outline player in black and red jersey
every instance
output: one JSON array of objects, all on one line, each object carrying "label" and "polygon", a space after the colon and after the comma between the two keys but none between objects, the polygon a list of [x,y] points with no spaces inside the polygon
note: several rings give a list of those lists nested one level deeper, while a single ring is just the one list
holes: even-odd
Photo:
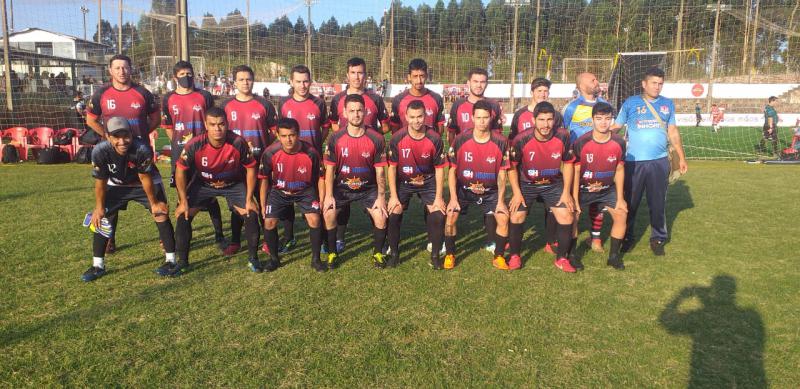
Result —
[{"label": "player in black and red jersey", "polygon": [[405,112],[410,102],[416,100],[421,100],[425,106],[425,124],[434,127],[440,135],[442,132],[445,121],[444,114],[444,106],[442,96],[426,88],[425,84],[427,80],[428,68],[427,63],[422,59],[417,58],[412,60],[409,64],[407,78],[412,87],[395,96],[392,100],[392,115],[389,120],[390,129],[394,132],[408,125],[405,121]]},{"label": "player in black and red jersey", "polygon": [[[178,61],[173,68],[173,78],[177,86],[175,90],[168,93],[162,99],[162,126],[165,130],[170,142],[173,153],[170,181],[170,186],[175,187],[174,178],[177,160],[186,143],[193,137],[205,133],[204,122],[204,114],[207,109],[214,106],[213,98],[209,92],[194,87],[193,65],[186,61]],[[215,239],[220,250],[225,250],[229,244],[224,237],[222,226],[221,210],[215,198],[209,205],[207,210],[215,231]]]},{"label": "player in black and red jersey", "polygon": [[465,98],[461,98],[455,101],[451,107],[448,128],[448,142],[453,142],[456,136],[474,127],[472,117],[472,111],[474,104],[478,101],[486,101],[492,108],[490,119],[490,129],[502,136],[503,126],[505,120],[500,106],[497,102],[485,98],[484,93],[488,84],[488,73],[485,69],[479,68],[472,68],[468,74],[467,84],[469,91],[469,95]]},{"label": "player in black and red jersey", "polygon": [[[624,163],[626,152],[626,144],[624,139],[610,130],[614,120],[612,107],[608,103],[598,102],[592,109],[593,130],[582,136],[573,143],[573,153],[575,157],[573,195],[578,204],[577,211],[579,216],[582,209],[586,209],[593,204],[609,213],[612,217],[611,244],[607,265],[623,271],[624,265],[620,252],[626,229],[627,205],[623,196],[623,188],[625,176]],[[577,239],[577,219],[575,219],[573,239]]]},{"label": "player in black and red jersey", "polygon": [[[284,118],[292,118],[298,121],[300,128],[299,139],[313,146],[320,156],[323,150],[323,140],[327,138],[330,125],[328,118],[327,108],[324,100],[311,94],[312,75],[308,67],[304,65],[296,65],[290,70],[291,95],[282,98],[279,104],[279,117]],[[293,230],[295,215],[294,211],[286,212],[286,219],[284,219],[284,243],[280,249],[281,254],[287,253],[296,246]],[[320,181],[318,188],[320,195],[324,196],[324,184]]]},{"label": "player in black and red jersey", "polygon": [[[133,83],[131,76],[131,59],[124,55],[115,55],[109,61],[108,71],[111,78],[111,82],[98,89],[91,98],[86,117],[86,124],[102,137],[105,133],[102,124],[111,117],[118,116],[126,118],[130,122],[132,136],[144,140],[146,144],[150,145],[149,134],[159,126],[160,118],[156,99],[147,89],[140,85]],[[115,239],[117,218],[113,217],[109,221],[114,231],[108,242],[106,253],[112,253],[116,250]]]},{"label": "player in black and red jersey", "polygon": [[294,204],[298,205],[305,217],[309,227],[312,253],[312,267],[318,271],[327,271],[327,266],[320,261],[320,251],[322,240],[319,196],[317,190],[320,168],[320,157],[315,148],[309,144],[298,139],[300,128],[297,120],[290,118],[283,118],[278,121],[277,128],[278,142],[267,148],[260,158],[259,178],[261,182],[260,191],[260,201],[263,207],[265,241],[268,246],[272,262],[276,264],[280,263],[278,245],[277,222],[286,212],[294,212]]},{"label": "player in black and red jersey", "polygon": [[446,205],[443,199],[444,168],[448,165],[442,139],[433,127],[424,125],[425,107],[421,101],[412,101],[406,109],[407,127],[395,133],[391,138],[388,154],[388,175],[390,198],[387,205],[388,216],[388,237],[391,254],[386,263],[392,267],[397,265],[400,255],[399,251],[400,231],[404,211],[408,209],[411,198],[415,195],[419,196],[428,212],[426,220],[428,236],[432,243],[431,258],[431,266],[435,269],[441,269],[442,265],[439,254],[442,244]]},{"label": "player in black and red jersey", "polygon": [[[238,65],[232,71],[237,92],[235,96],[223,102],[220,107],[225,111],[228,125],[228,130],[242,137],[250,148],[254,157],[257,161],[263,151],[275,141],[274,130],[276,118],[276,111],[272,103],[262,97],[254,95],[252,91],[254,83],[254,72],[248,65]],[[237,212],[231,209],[231,223],[232,237],[230,243],[223,253],[227,256],[235,255],[241,248],[241,232],[244,221]]]},{"label": "player in black and red jersey", "polygon": [[[355,57],[347,60],[347,88],[333,96],[331,102],[329,119],[331,123],[331,127],[334,132],[347,127],[347,119],[344,113],[344,99],[349,94],[356,94],[363,95],[365,103],[364,126],[384,134],[389,131],[388,116],[383,98],[370,89],[366,89],[367,70],[365,61],[361,58]],[[346,229],[350,216],[350,204],[340,209],[338,216],[337,239],[337,252],[343,252],[346,245],[344,240]]]},{"label": "player in black and red jersey", "polygon": [[386,267],[382,251],[386,236],[386,224],[387,214],[384,193],[386,182],[384,168],[386,164],[383,136],[363,126],[364,106],[364,98],[360,95],[348,95],[345,99],[345,113],[348,119],[348,127],[333,134],[327,144],[324,159],[326,167],[326,176],[324,181],[326,193],[323,203],[323,215],[327,230],[328,250],[333,251],[328,254],[328,268],[335,268],[337,255],[336,246],[337,213],[343,205],[353,202],[358,202],[367,210],[373,222],[373,243],[374,247],[372,259],[375,266],[381,268]]},{"label": "player in black and red jersey", "polygon": [[448,182],[450,194],[445,227],[445,236],[446,254],[443,265],[444,269],[452,269],[455,265],[455,247],[456,223],[460,214],[466,213],[469,206],[474,205],[479,207],[483,216],[485,229],[488,239],[495,242],[493,266],[506,270],[508,267],[503,256],[508,235],[508,211],[504,198],[509,166],[507,139],[490,130],[491,114],[492,107],[487,101],[478,101],[473,108],[474,129],[458,136],[449,150],[449,158],[450,166]]},{"label": "player in black and red jersey", "polygon": [[[126,209],[128,202],[135,201],[146,207],[151,213],[156,223],[166,256],[167,263],[175,262],[175,244],[172,226],[170,222],[166,197],[159,172],[153,162],[153,153],[147,142],[132,137],[130,125],[125,117],[110,117],[105,123],[107,130],[106,139],[95,147],[92,154],[92,174],[94,178],[95,206],[90,221],[95,228],[100,228],[102,218],[116,217],[118,211]],[[104,260],[105,249],[108,239],[96,231],[93,237],[93,265],[80,277],[83,281],[90,282],[104,275],[106,271]]]},{"label": "player in black and red jersey", "polygon": [[512,145],[511,158],[514,167],[508,174],[513,193],[509,206],[511,214],[510,237],[511,235],[509,269],[519,269],[522,263],[520,255],[524,222],[532,203],[540,198],[546,207],[551,209],[557,222],[556,235],[559,243],[555,266],[566,272],[575,272],[576,270],[568,259],[571,242],[571,232],[573,219],[574,203],[570,189],[573,176],[573,157],[569,148],[567,134],[553,131],[555,108],[549,102],[541,102],[534,107],[535,127],[517,135]]},{"label": "player in black and red jersey", "polygon": [[187,270],[192,233],[191,222],[198,210],[212,198],[224,196],[229,206],[244,217],[249,256],[249,267],[253,272],[271,271],[277,269],[269,262],[265,268],[258,259],[259,227],[259,209],[254,196],[257,183],[257,164],[250,149],[243,138],[227,130],[226,115],[222,108],[212,107],[206,111],[205,118],[206,133],[195,137],[186,145],[177,164],[176,183],[179,199],[179,203],[176,209],[176,252],[178,259],[176,266],[171,270],[170,275],[179,275]]},{"label": "player in black and red jersey", "polygon": [[[538,103],[550,100],[549,97],[550,88],[552,84],[550,80],[541,77],[533,80],[531,84],[531,98],[529,104],[515,112],[511,122],[509,136],[509,141],[512,145],[516,135],[524,131],[535,127],[535,120],[533,113],[535,107]],[[549,207],[544,207],[545,233],[545,237],[546,243],[544,251],[550,254],[555,254],[554,247],[557,247],[555,232],[557,223]],[[563,127],[563,118],[560,112],[556,110],[554,121],[552,128],[557,132],[561,132],[568,136],[570,131]]]}]

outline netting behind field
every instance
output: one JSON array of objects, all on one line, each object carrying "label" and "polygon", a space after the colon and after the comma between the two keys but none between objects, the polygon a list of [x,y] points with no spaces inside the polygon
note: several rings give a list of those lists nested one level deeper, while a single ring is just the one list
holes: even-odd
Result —
[{"label": "netting behind field", "polygon": [[[798,83],[800,63],[796,48],[800,40],[800,1],[741,0],[726,3],[717,11],[716,2],[693,0],[532,0],[517,7],[500,0],[414,1],[413,6],[397,1],[366,1],[234,0],[230,1],[190,0],[188,4],[188,49],[204,87],[230,94],[229,74],[232,67],[248,62],[256,71],[256,81],[285,83],[291,66],[307,62],[317,83],[334,84],[344,82],[344,62],[354,55],[367,59],[371,84],[377,88],[383,80],[402,88],[409,60],[418,56],[428,61],[430,82],[437,84],[463,84],[470,67],[488,68],[491,83],[527,83],[535,77],[545,76],[557,83],[573,83],[577,72],[593,71],[602,83],[609,83],[614,63],[621,52],[668,52],[663,62],[669,84],[700,84],[707,89],[712,67],[715,84],[748,83]],[[15,33],[33,27],[73,37],[73,54],[67,41],[16,42],[12,36],[12,62],[18,81],[13,81],[15,112],[3,112],[2,126],[15,124],[63,126],[68,123],[72,89],[90,91],[105,78],[105,60],[119,50],[133,58],[136,78],[154,91],[166,90],[171,66],[177,58],[179,45],[176,33],[176,0],[131,0],[102,2],[102,33],[98,35],[98,2],[29,0],[14,3],[11,14],[16,15]],[[691,117],[683,124],[689,155],[695,158],[749,158],[755,155],[761,124],[749,116],[745,128],[733,128],[714,135],[695,133]],[[759,115],[766,101],[765,97],[723,93],[717,88],[712,100],[727,106],[727,118],[734,120],[733,114]],[[693,117],[696,101],[702,105],[702,115],[708,117],[706,93],[676,98],[679,113]],[[783,102],[779,112],[800,112],[800,96],[791,88],[777,89]],[[510,113],[507,95],[496,96]],[[559,106],[570,96],[553,96]],[[782,148],[791,141],[791,136],[781,136]],[[715,42],[717,49],[713,62],[711,53]],[[781,125],[793,124],[793,118],[784,120]],[[48,80],[62,73],[57,83]]]}]

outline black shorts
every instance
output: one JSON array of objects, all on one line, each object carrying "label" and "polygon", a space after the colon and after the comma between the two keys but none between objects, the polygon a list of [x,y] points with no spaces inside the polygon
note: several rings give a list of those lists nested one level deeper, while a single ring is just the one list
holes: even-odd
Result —
[{"label": "black shorts", "polygon": [[[150,204],[144,189],[140,186],[112,186],[108,185],[106,193],[105,202],[106,214],[112,214],[120,210],[126,210],[129,201],[134,201],[142,205],[149,210]],[[158,201],[166,203],[167,199],[162,182],[153,185],[154,194]]]},{"label": "black shorts", "polygon": [[290,217],[289,214],[294,214],[294,204],[296,203],[300,208],[303,214],[315,213],[320,214],[320,203],[316,188],[311,188],[295,193],[289,193],[273,188],[268,195],[266,207],[266,214],[268,218],[275,218],[284,220]]},{"label": "black shorts", "polygon": [[527,211],[535,201],[544,202],[546,209],[557,207],[556,208],[566,207],[564,204],[556,205],[559,202],[563,192],[563,186],[559,185],[551,185],[540,187],[538,187],[521,183],[520,188],[525,202],[528,206],[520,206],[520,211]]},{"label": "black shorts", "polygon": [[591,204],[599,204],[601,210],[605,210],[606,207],[611,208],[616,208],[617,200],[616,190],[613,185],[611,187],[600,192],[587,192],[581,191],[579,194],[579,201],[580,207],[583,212],[587,212]]},{"label": "black shorts", "polygon": [[229,209],[233,211],[235,206],[244,210],[246,203],[246,188],[245,184],[240,182],[225,188],[212,188],[196,181],[189,186],[187,193],[189,208],[206,209],[211,202],[218,196],[222,196],[226,199]]},{"label": "black shorts", "polygon": [[475,205],[480,207],[481,211],[484,215],[493,214],[497,206],[498,200],[498,194],[496,190],[482,195],[478,195],[459,186],[457,189],[457,196],[460,210],[459,213],[463,215],[467,214],[468,209],[470,205]]},{"label": "black shorts", "polygon": [[408,209],[411,198],[416,195],[420,198],[424,205],[432,205],[436,196],[436,189],[435,182],[421,186],[413,186],[397,182],[397,196],[402,205],[404,210]]},{"label": "black shorts", "polygon": [[343,208],[353,202],[359,202],[364,208],[369,209],[373,207],[378,195],[377,188],[374,188],[361,191],[351,191],[334,188],[333,194],[337,209]]}]

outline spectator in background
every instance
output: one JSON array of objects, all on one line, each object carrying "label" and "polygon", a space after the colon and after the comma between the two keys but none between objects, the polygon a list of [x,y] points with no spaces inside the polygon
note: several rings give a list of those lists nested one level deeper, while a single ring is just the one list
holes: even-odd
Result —
[{"label": "spectator in background", "polygon": [[696,123],[696,127],[700,127],[699,126],[702,120],[702,116],[701,113],[702,111],[699,103],[696,103],[695,108]]},{"label": "spectator in background", "polygon": [[263,99],[269,100],[271,97],[269,88],[265,87],[263,90],[262,95],[265,98]]},{"label": "spectator in background", "polygon": [[712,104],[711,110],[710,114],[712,123],[712,132],[716,133],[719,131],[720,123],[723,118],[723,113],[720,107],[716,104]]},{"label": "spectator in background", "polygon": [[86,129],[86,118],[85,113],[86,105],[81,91],[75,91],[73,99],[73,108],[76,114],[76,118],[78,123],[80,123],[80,129]]}]

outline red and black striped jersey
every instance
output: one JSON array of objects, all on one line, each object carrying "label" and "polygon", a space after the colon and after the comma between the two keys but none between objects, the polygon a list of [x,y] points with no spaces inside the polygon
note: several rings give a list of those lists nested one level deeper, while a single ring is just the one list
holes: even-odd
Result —
[{"label": "red and black striped jersey", "polygon": [[568,144],[568,136],[563,132],[557,132],[553,134],[546,140],[542,141],[537,139],[533,130],[528,130],[519,134],[515,139],[511,148],[511,164],[518,170],[520,183],[524,183],[536,186],[549,186],[563,182],[563,176],[561,170],[562,163],[571,164],[575,161]]},{"label": "red and black striped jersey", "polygon": [[279,117],[284,118],[292,118],[297,120],[300,128],[299,139],[308,143],[313,146],[320,153],[322,153],[322,143],[324,139],[323,129],[328,129],[330,125],[327,108],[325,102],[321,99],[313,95],[309,95],[307,99],[300,101],[295,99],[291,96],[284,97],[280,100],[279,107]]},{"label": "red and black striped jersey", "polygon": [[[511,122],[509,136],[509,141],[513,142],[514,138],[520,133],[535,127],[535,119],[531,110],[526,106],[516,111]],[[569,132],[565,129],[563,129],[563,117],[560,112],[556,111],[554,115],[554,121],[552,127]]]},{"label": "red and black striped jersey", "polygon": [[413,96],[408,89],[392,98],[392,115],[389,120],[394,132],[399,129],[408,125],[406,121],[405,114],[408,106],[412,101],[417,100],[422,101],[425,107],[425,124],[436,128],[445,122],[444,113],[444,105],[442,97],[437,93],[427,89],[422,96]]},{"label": "red and black striped jersey", "polygon": [[[464,97],[455,101],[451,107],[448,127],[448,131],[457,135],[473,128],[474,126],[472,116],[474,104]],[[489,128],[494,131],[502,135],[502,128],[501,121],[502,109],[498,103],[489,99],[483,99],[492,106],[490,114],[490,123]]]},{"label": "red and black striped jersey", "polygon": [[125,155],[120,155],[107,140],[102,141],[93,149],[91,157],[92,161],[92,176],[97,179],[106,180],[109,186],[141,186],[139,174],[150,174],[154,183],[161,183],[161,177],[157,168],[153,162],[153,153],[148,142],[134,137]]},{"label": "red and black striped jersey", "polygon": [[394,134],[390,141],[387,155],[388,165],[396,166],[397,182],[413,186],[422,186],[435,182],[435,168],[444,168],[448,164],[443,142],[441,137],[435,129],[426,126],[425,131],[420,139],[413,138],[407,128],[402,129]]},{"label": "red and black striped jersey", "polygon": [[[371,90],[367,90],[362,95],[365,101],[364,124],[366,127],[371,128],[378,132],[382,132],[380,126],[388,120],[388,116],[385,104],[382,98],[377,94]],[[331,101],[329,120],[331,124],[338,123],[340,130],[346,128],[348,123],[346,116],[344,114],[344,102],[348,92],[345,90],[334,95]]]},{"label": "red and black striped jersey", "polygon": [[140,85],[132,84],[130,88],[125,90],[118,90],[110,84],[106,84],[97,90],[91,98],[87,117],[98,118],[104,123],[111,117],[118,116],[126,118],[131,126],[131,132],[133,136],[148,139],[150,131],[148,117],[153,113],[158,111],[156,99],[147,89]]},{"label": "red and black striped jersey", "polygon": [[501,135],[491,132],[491,136],[486,142],[480,143],[475,140],[471,131],[458,136],[449,150],[449,161],[451,169],[455,169],[458,184],[464,189],[480,195],[488,192],[497,190],[498,185],[497,181],[498,173],[502,170],[510,169],[507,139]]},{"label": "red and black striped jersey", "polygon": [[291,193],[299,192],[310,188],[315,189],[319,180],[320,164],[320,157],[314,147],[300,140],[300,149],[293,153],[287,153],[279,142],[273,144],[261,155],[258,175],[259,179],[269,179],[272,188]]},{"label": "red and black striped jersey", "polygon": [[264,149],[273,143],[275,139],[274,133],[276,122],[276,112],[274,106],[268,101],[260,96],[253,96],[253,98],[247,101],[241,101],[234,97],[229,99],[222,103],[221,108],[225,110],[228,122],[228,129],[237,135],[243,137],[255,156],[260,156]]},{"label": "red and black striped jersey", "polygon": [[214,103],[212,95],[208,92],[204,90],[194,90],[187,94],[179,94],[174,91],[167,93],[162,100],[162,127],[172,129],[173,131],[171,142],[176,150],[180,150],[192,137],[205,132],[204,121],[204,116],[207,109],[213,107]]},{"label": "red and black striped jersey", "polygon": [[223,145],[218,148],[212,146],[206,133],[195,137],[187,143],[177,162],[177,168],[189,171],[191,175],[196,175],[202,184],[209,187],[219,189],[229,187],[237,183],[245,181],[245,168],[255,168],[257,163],[251,151],[243,137],[228,131]]},{"label": "red and black striped jersey", "polygon": [[575,140],[572,148],[576,164],[580,165],[580,191],[585,192],[601,192],[614,186],[614,178],[617,166],[624,163],[626,151],[625,141],[620,135],[612,134],[610,139],[602,143],[595,141],[591,131]]},{"label": "red and black striped jersey", "polygon": [[383,136],[370,129],[366,129],[364,134],[358,137],[351,136],[347,130],[335,132],[329,139],[324,158],[324,164],[335,167],[334,184],[342,190],[351,191],[363,191],[372,189],[376,187],[376,169],[387,165],[385,154],[385,145]]}]

